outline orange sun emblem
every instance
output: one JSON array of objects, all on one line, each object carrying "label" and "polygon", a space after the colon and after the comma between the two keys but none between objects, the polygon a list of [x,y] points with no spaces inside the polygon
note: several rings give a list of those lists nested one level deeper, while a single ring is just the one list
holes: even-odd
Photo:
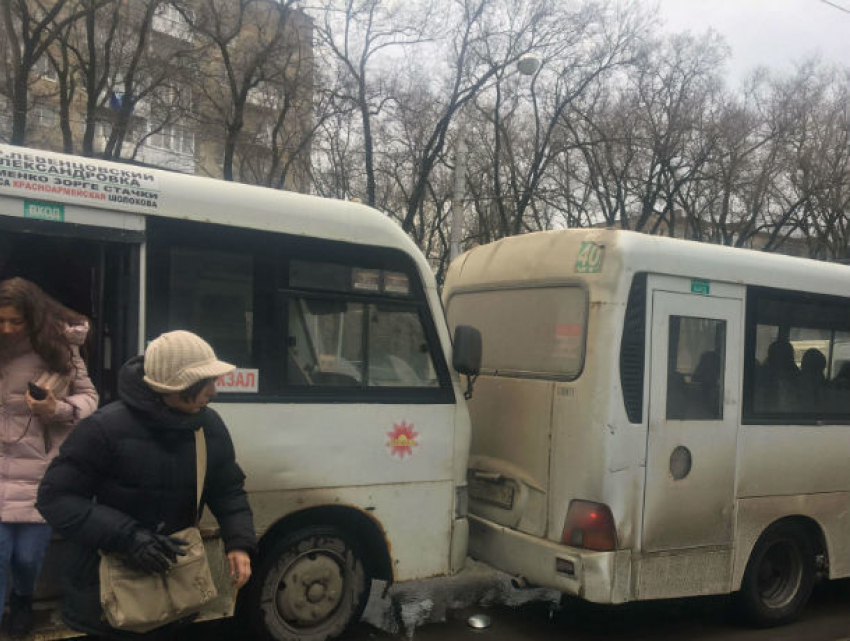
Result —
[{"label": "orange sun emblem", "polygon": [[386,445],[390,450],[391,455],[397,455],[402,459],[407,455],[412,456],[413,448],[418,445],[416,438],[419,434],[413,429],[414,425],[403,421],[399,424],[393,424],[393,430],[386,433],[389,438]]}]

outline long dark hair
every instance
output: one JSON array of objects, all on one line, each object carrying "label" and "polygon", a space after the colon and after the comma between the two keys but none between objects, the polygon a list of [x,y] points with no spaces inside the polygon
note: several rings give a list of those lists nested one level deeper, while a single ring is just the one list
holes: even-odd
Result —
[{"label": "long dark hair", "polygon": [[86,317],[66,307],[53,299],[33,282],[17,277],[0,281],[0,307],[11,306],[25,318],[26,329],[34,351],[46,362],[52,371],[62,374],[70,374],[72,355],[71,347],[65,335],[66,325],[75,325],[89,321]]}]

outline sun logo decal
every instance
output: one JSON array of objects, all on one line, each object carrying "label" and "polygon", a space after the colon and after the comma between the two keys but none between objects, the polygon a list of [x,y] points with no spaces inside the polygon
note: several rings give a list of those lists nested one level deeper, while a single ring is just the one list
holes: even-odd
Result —
[{"label": "sun logo decal", "polygon": [[393,430],[386,433],[389,438],[386,444],[391,456],[398,455],[402,460],[406,456],[412,456],[413,448],[419,445],[417,439],[419,434],[413,429],[414,425],[402,421],[400,424],[393,424]]}]

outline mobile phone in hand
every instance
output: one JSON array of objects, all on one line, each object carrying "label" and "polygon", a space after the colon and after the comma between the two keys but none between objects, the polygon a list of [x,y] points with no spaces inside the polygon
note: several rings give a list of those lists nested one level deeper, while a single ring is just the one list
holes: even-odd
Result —
[{"label": "mobile phone in hand", "polygon": [[35,400],[43,400],[47,398],[47,391],[42,387],[35,384],[36,383],[28,382],[28,390],[31,397]]}]

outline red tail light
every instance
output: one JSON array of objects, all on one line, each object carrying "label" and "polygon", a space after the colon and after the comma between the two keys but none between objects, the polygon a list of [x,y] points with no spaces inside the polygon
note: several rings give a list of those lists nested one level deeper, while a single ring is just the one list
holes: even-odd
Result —
[{"label": "red tail light", "polygon": [[609,507],[604,504],[580,500],[573,500],[570,504],[561,539],[562,543],[575,547],[598,551],[610,551],[617,549],[617,536],[613,516]]}]

